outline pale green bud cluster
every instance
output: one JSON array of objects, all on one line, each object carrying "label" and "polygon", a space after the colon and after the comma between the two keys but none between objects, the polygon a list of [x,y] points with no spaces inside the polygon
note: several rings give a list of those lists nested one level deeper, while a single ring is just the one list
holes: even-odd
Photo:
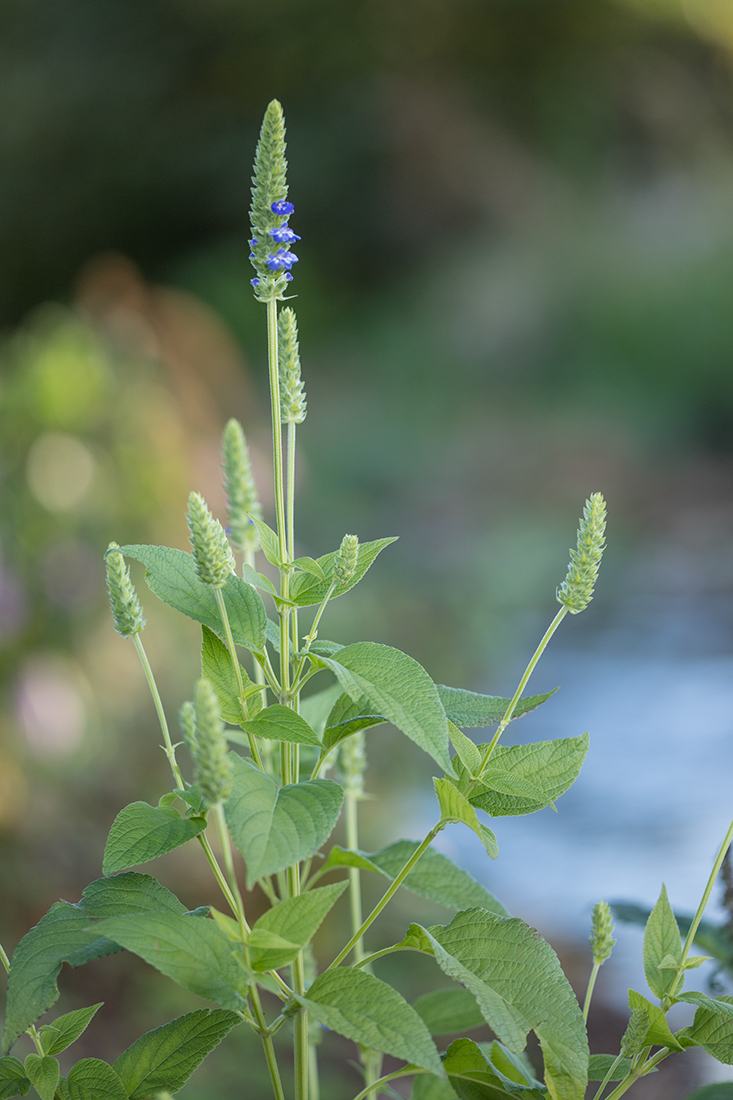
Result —
[{"label": "pale green bud cluster", "polygon": [[193,491],[189,497],[189,505],[187,517],[197,575],[202,582],[209,584],[216,588],[222,588],[226,583],[229,575],[235,572],[235,563],[232,551],[222,526],[212,515],[202,496]]},{"label": "pale green bud cluster", "polygon": [[232,540],[237,548],[243,552],[256,551],[259,547],[259,539],[256,528],[249,515],[262,519],[262,510],[254,478],[245,436],[241,426],[236,419],[232,418],[227,422],[222,439],[222,460],[225,489],[227,495],[231,535]]},{"label": "pale green bud cluster", "polygon": [[193,705],[186,703],[181,709],[180,718],[185,740],[193,755],[195,767],[195,780],[208,807],[226,800],[231,792],[231,764],[228,757],[227,744],[220,715],[218,700],[210,681],[202,677],[196,684]]},{"label": "pale green bud cluster", "polygon": [[641,1052],[646,1045],[646,1038],[649,1028],[648,1012],[645,1008],[637,1007],[632,1010],[631,1017],[621,1042],[621,1052],[624,1057],[633,1057]]},{"label": "pale green bud cluster", "polygon": [[339,751],[339,766],[343,781],[344,790],[349,794],[358,798],[362,797],[364,792],[364,774],[367,764],[365,748],[365,736],[364,731],[359,731],[342,742]]},{"label": "pale green bud cluster", "polygon": [[577,548],[570,551],[570,561],[565,580],[557,591],[557,598],[573,615],[583,611],[591,601],[605,543],[606,507],[603,496],[599,493],[594,493],[587,501],[579,525],[577,537]]},{"label": "pale green bud cluster", "polygon": [[280,387],[281,417],[284,423],[302,423],[306,416],[307,405],[301,373],[297,325],[295,313],[289,306],[280,311],[278,318],[278,352]]},{"label": "pale green bud cluster", "polygon": [[599,901],[593,908],[591,934],[589,938],[594,962],[600,965],[608,959],[616,942],[612,935],[614,928],[614,922],[610,908],[605,901]]},{"label": "pale green bud cluster", "polygon": [[131,580],[129,570],[117,543],[110,542],[105,557],[107,584],[111,609],[115,628],[123,637],[128,638],[142,631],[145,625],[140,602]]},{"label": "pale green bud cluster", "polygon": [[358,537],[354,535],[345,535],[334,560],[333,575],[337,587],[345,585],[353,576],[357,565],[359,542]]}]

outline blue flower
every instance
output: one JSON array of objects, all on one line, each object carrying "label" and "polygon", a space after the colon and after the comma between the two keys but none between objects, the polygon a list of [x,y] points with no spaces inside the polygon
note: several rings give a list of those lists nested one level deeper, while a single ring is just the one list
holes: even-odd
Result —
[{"label": "blue flower", "polygon": [[287,225],[270,229],[267,232],[275,242],[283,244],[289,244],[302,239]]},{"label": "blue flower", "polygon": [[294,212],[295,208],[293,204],[286,200],[279,200],[272,203],[271,208],[272,212],[280,216],[289,216]]},{"label": "blue flower", "polygon": [[293,280],[293,276],[288,270],[285,274],[285,280],[289,282]]},{"label": "blue flower", "polygon": [[267,267],[274,272],[284,269],[289,270],[293,264],[298,262],[298,257],[286,249],[280,248],[274,255],[270,254],[265,262]]},{"label": "blue flower", "polygon": [[256,277],[250,280],[251,284],[251,285],[256,286],[255,287],[260,285],[260,279]]}]

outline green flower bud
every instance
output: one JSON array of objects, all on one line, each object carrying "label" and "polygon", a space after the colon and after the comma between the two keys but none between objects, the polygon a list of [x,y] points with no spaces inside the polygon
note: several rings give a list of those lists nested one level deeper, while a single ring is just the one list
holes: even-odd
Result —
[{"label": "green flower bud", "polygon": [[557,598],[573,615],[583,611],[591,601],[605,543],[606,507],[604,499],[600,493],[594,493],[587,501],[579,524],[576,550],[570,550],[570,561],[565,580],[557,591]]},{"label": "green flower bud", "polygon": [[297,325],[295,313],[291,308],[287,307],[281,310],[278,319],[278,351],[280,386],[281,416],[283,422],[302,423],[306,416],[306,399],[301,374]]},{"label": "green flower bud", "polygon": [[621,1042],[621,1052],[624,1057],[633,1057],[644,1049],[649,1028],[648,1012],[644,1007],[633,1008],[630,1020]]},{"label": "green flower bud", "polygon": [[614,922],[610,908],[605,901],[598,901],[593,909],[591,935],[589,936],[594,963],[603,964],[610,956],[616,941],[612,937]]},{"label": "green flower bud", "polygon": [[208,806],[211,807],[228,798],[232,788],[231,770],[223,724],[220,715],[218,700],[210,681],[203,678],[197,682],[195,690],[195,744],[194,749],[195,779]]},{"label": "green flower bud", "polygon": [[362,797],[364,793],[364,774],[367,764],[365,748],[365,736],[363,730],[357,732],[342,742],[339,751],[339,766],[343,780],[344,791],[358,798]]},{"label": "green flower bud", "polygon": [[237,420],[233,418],[227,422],[222,439],[222,452],[224,479],[229,508],[231,537],[236,547],[242,551],[256,551],[259,547],[259,539],[255,525],[249,517],[248,513],[257,518],[262,519],[262,511],[253,474],[246,440],[241,426]]},{"label": "green flower bud", "polygon": [[231,548],[221,524],[213,518],[202,496],[193,491],[189,497],[189,506],[187,517],[197,575],[202,582],[219,589],[225,585],[229,575],[235,571],[235,563]]},{"label": "green flower bud", "polygon": [[192,756],[195,758],[197,741],[196,720],[196,714],[193,702],[187,701],[181,707],[179,711],[179,722],[184,741]]},{"label": "green flower bud", "polygon": [[358,537],[354,535],[345,535],[334,560],[333,573],[337,588],[347,584],[354,574],[357,565],[359,544]]},{"label": "green flower bud", "polygon": [[129,570],[117,543],[111,541],[105,556],[106,573],[110,604],[115,628],[123,637],[128,638],[142,631],[145,625],[141,606],[136,592],[131,580]]}]

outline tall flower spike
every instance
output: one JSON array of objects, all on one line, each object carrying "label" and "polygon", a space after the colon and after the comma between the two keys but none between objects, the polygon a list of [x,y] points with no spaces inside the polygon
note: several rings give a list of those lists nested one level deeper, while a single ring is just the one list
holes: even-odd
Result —
[{"label": "tall flower spike", "polygon": [[213,517],[201,495],[193,491],[189,497],[189,506],[187,517],[197,576],[202,582],[209,584],[216,588],[223,588],[230,574],[235,572],[235,563],[231,548],[221,524]]},{"label": "tall flower spike", "polygon": [[305,420],[307,407],[301,373],[297,325],[295,313],[289,306],[280,311],[278,318],[278,350],[280,386],[281,416],[284,423],[301,423]]},{"label": "tall flower spike", "polygon": [[579,525],[577,537],[577,548],[570,551],[570,561],[564,582],[557,591],[557,598],[573,615],[583,611],[591,600],[605,544],[606,508],[603,496],[599,493],[594,493],[587,501]]},{"label": "tall flower spike", "polygon": [[141,606],[136,592],[131,580],[129,570],[117,543],[111,541],[105,556],[106,573],[110,604],[115,628],[123,637],[128,638],[142,631],[145,625]]},{"label": "tall flower spike", "polygon": [[179,722],[184,741],[195,760],[197,738],[196,733],[196,716],[194,704],[188,700],[181,707],[179,711]]},{"label": "tall flower spike", "polygon": [[249,515],[262,519],[262,510],[254,478],[245,436],[241,426],[237,420],[233,418],[227,422],[222,439],[222,451],[224,482],[228,503],[231,536],[236,548],[243,552],[256,551],[259,547],[259,539],[256,528]]},{"label": "tall flower spike", "polygon": [[299,258],[289,250],[289,245],[300,238],[290,228],[286,222],[295,209],[287,199],[287,167],[284,117],[280,103],[273,99],[265,112],[255,156],[251,208],[250,212],[252,233],[250,259],[256,272],[255,278],[251,280],[255,290],[255,296],[261,301],[281,299],[292,277],[290,270]]},{"label": "tall flower spike", "polygon": [[612,935],[614,928],[614,924],[610,908],[605,901],[599,901],[594,907],[592,917],[592,923],[590,939],[591,949],[594,963],[600,965],[608,959],[616,942]]},{"label": "tall flower spike", "polygon": [[347,584],[354,574],[357,565],[359,544],[358,537],[354,535],[345,535],[338,550],[334,561],[333,574],[337,587]]},{"label": "tall flower spike", "polygon": [[227,752],[227,744],[220,715],[218,700],[210,681],[202,678],[197,682],[195,690],[195,738],[194,745],[195,779],[208,806],[211,807],[228,798],[232,788],[231,767]]}]

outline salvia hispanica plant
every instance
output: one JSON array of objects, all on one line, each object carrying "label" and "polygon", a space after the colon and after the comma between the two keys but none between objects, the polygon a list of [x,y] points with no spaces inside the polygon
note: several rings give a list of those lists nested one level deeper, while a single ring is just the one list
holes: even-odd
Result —
[{"label": "salvia hispanica plant", "polygon": [[[297,557],[294,522],[296,427],[307,417],[295,312],[284,302],[296,260],[286,174],[285,131],[280,104],[267,108],[255,157],[252,197],[252,285],[267,317],[274,465],[275,527],[264,522],[244,436],[237,421],[227,423],[221,452],[230,519],[226,532],[197,492],[189,497],[190,550],[110,543],[105,562],[114,627],[136,647],[152,694],[173,781],[156,806],[140,801],[125,807],[111,824],[100,878],[88,885],[78,903],[58,902],[19,943],[11,959],[0,949],[8,980],[0,1100],[36,1091],[42,1100],[163,1100],[179,1090],[203,1059],[235,1027],[251,1028],[260,1037],[275,1099],[286,1097],[273,1038],[282,1028],[294,1037],[294,1100],[319,1098],[317,1044],[326,1028],[353,1041],[365,1083],[354,1100],[393,1094],[389,1082],[412,1077],[412,1100],[584,1100],[590,1080],[595,1099],[616,1100],[669,1056],[694,1045],[733,1065],[733,998],[683,990],[686,973],[705,960],[690,953],[733,832],[730,826],[694,917],[685,921],[685,942],[665,891],[645,919],[644,966],[649,995],[629,991],[630,1019],[618,1052],[589,1054],[586,1027],[596,975],[614,947],[612,911],[604,901],[595,906],[590,937],[592,969],[583,1005],[579,1003],[549,943],[431,844],[450,822],[475,832],[492,860],[499,854],[495,834],[482,819],[532,813],[555,803],[578,776],[588,747],[587,735],[511,747],[499,743],[509,723],[544,703],[550,695],[524,695],[531,673],[563,618],[584,611],[592,597],[604,546],[606,504],[598,492],[587,500],[566,576],[556,593],[560,605],[510,700],[437,684],[411,656],[384,644],[328,642],[318,632],[327,605],[359,583],[391,538],[362,543],[351,533],[321,558]],[[82,1035],[99,1004],[37,1024],[59,998],[57,980],[63,962],[76,966],[124,949],[134,953],[172,980],[216,1007],[198,1008],[141,1036],[112,1063],[83,1057],[63,1077],[56,1057]],[[398,728],[437,764],[435,824],[421,841],[400,839],[369,854],[359,847],[358,808],[364,796],[365,731],[386,721]],[[142,641],[145,619],[125,558],[144,563],[148,587],[161,600],[202,625],[201,674],[172,734]],[[133,869],[184,845],[207,861],[221,894],[221,906],[190,910],[155,878]],[[453,981],[410,1004],[372,969],[375,959],[402,950],[425,955]],[[447,925],[410,924],[397,944],[385,942],[374,922],[401,886],[457,912]],[[351,935],[329,958],[315,957],[310,942],[342,895],[349,894]],[[486,1022],[497,1038],[487,1044],[459,1037],[442,1052],[432,1037],[459,1033]],[[385,891],[369,913],[362,912],[361,874],[379,875]],[[695,1006],[694,1023],[672,1033],[665,1014],[678,1001]],[[243,905],[242,877],[248,890],[259,888],[268,907],[254,923]],[[533,1067],[524,1052],[530,1030],[538,1037],[543,1067]],[[476,744],[463,730],[497,725],[489,743]],[[23,1061],[8,1052],[24,1034],[34,1045]],[[327,842],[343,812],[347,847]],[[384,1053],[404,1064],[383,1075]],[[257,569],[261,552],[279,583]],[[179,750],[190,757],[188,782],[178,762]],[[306,630],[301,613],[314,610]]]}]

